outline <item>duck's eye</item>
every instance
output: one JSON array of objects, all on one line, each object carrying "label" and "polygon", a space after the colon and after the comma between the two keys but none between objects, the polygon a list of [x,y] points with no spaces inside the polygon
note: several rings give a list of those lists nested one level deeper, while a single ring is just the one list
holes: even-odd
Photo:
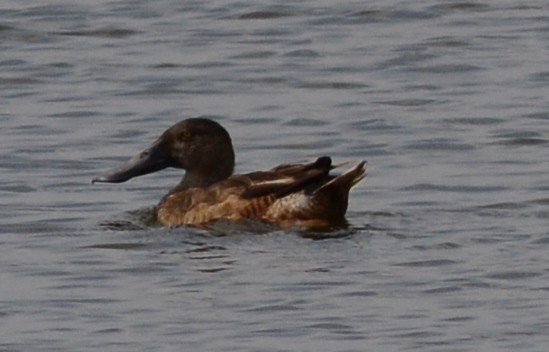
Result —
[{"label": "duck's eye", "polygon": [[192,135],[191,131],[187,130],[184,130],[180,135],[180,140],[184,140],[183,141],[191,139]]}]

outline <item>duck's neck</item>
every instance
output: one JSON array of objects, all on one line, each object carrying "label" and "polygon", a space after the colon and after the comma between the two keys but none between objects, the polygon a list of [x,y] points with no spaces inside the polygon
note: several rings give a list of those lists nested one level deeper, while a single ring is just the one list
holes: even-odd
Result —
[{"label": "duck's neck", "polygon": [[201,187],[199,188],[208,187],[217,182],[227,178],[227,177],[231,175],[224,176],[226,175],[221,176],[213,175],[203,175],[196,173],[186,172],[181,182],[180,181],[180,186],[186,188]]},{"label": "duck's neck", "polygon": [[170,194],[192,188],[205,188],[210,186],[217,182],[224,180],[230,177],[233,173],[235,161],[234,153],[231,147],[217,152],[218,155],[223,155],[219,158],[204,158],[198,162],[195,163],[194,167],[186,168],[184,176],[179,184],[175,188],[170,191]]},{"label": "duck's neck", "polygon": [[210,186],[215,183],[223,180],[227,178],[232,175],[232,170],[228,170],[223,173],[217,173],[214,175],[211,174],[205,175],[203,173],[195,172],[191,172],[187,171],[179,184],[174,188],[170,192],[170,194],[185,190],[191,188],[205,188]]}]

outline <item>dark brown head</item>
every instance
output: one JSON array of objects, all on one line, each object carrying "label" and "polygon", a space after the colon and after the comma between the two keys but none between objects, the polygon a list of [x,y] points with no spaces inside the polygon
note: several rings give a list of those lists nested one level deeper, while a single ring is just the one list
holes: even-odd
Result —
[{"label": "dark brown head", "polygon": [[229,177],[233,173],[235,158],[231,138],[226,130],[218,123],[206,118],[190,118],[177,123],[164,132],[158,140],[149,148],[145,150],[120,167],[93,179],[92,182],[106,182],[115,183],[124,182],[132,178],[161,170],[168,167],[180,168],[187,171],[182,183],[187,186],[205,186]]}]

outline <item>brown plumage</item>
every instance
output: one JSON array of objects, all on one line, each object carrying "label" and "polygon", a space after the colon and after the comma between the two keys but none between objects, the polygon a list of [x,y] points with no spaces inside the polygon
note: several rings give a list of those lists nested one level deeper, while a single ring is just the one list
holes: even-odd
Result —
[{"label": "brown plumage", "polygon": [[202,225],[214,221],[224,219],[232,220],[255,219],[284,226],[325,226],[343,223],[348,201],[349,190],[366,176],[365,162],[361,161],[351,169],[338,176],[330,175],[330,171],[334,168],[329,157],[324,156],[311,163],[280,165],[270,170],[238,175],[233,175],[234,161],[234,153],[230,136],[222,126],[211,120],[204,118],[192,118],[179,122],[170,128],[148,149],[139,154],[124,165],[102,176],[93,179],[92,182],[123,182],[133,177],[150,173],[169,167],[183,168],[187,171],[179,184],[163,197],[155,209],[158,221],[167,226],[192,225]]}]

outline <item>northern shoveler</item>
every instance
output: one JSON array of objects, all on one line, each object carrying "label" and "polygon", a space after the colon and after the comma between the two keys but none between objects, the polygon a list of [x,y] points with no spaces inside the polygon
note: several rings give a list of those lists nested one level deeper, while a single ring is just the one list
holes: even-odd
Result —
[{"label": "northern shoveler", "polygon": [[120,167],[93,179],[91,183],[100,182],[117,183],[124,182],[134,177],[155,172],[168,167],[180,168],[186,171],[180,183],[161,199],[155,210],[158,221],[165,226],[194,225],[203,225],[213,221],[224,219],[232,220],[255,219],[282,226],[300,226],[311,227],[336,225],[344,223],[350,189],[367,176],[365,161],[360,162],[352,168],[340,175],[330,175],[329,171],[340,165],[333,166],[330,157],[324,156],[311,163],[289,164],[279,165],[270,170],[237,175],[233,175],[235,157],[230,135],[219,123],[206,118],[190,118],[177,123],[164,132],[154,144]]}]

